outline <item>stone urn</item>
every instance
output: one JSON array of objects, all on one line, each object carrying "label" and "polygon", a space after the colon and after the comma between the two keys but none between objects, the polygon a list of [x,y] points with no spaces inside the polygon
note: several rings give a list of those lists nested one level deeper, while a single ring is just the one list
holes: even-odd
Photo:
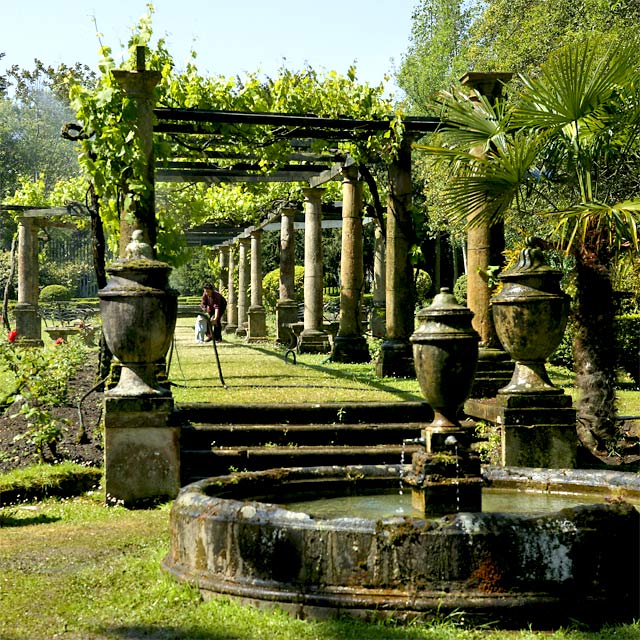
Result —
[{"label": "stone urn", "polygon": [[107,268],[110,278],[106,287],[98,292],[103,322],[103,330],[106,342],[109,348],[122,365],[120,379],[116,387],[107,392],[109,396],[161,396],[170,395],[169,391],[159,386],[156,379],[156,364],[163,359],[167,352],[173,336],[177,315],[177,292],[168,288],[169,264],[144,257],[117,261]]},{"label": "stone urn", "polygon": [[416,373],[423,395],[434,411],[433,421],[425,427],[423,433],[424,449],[419,448],[413,455],[410,469],[403,480],[411,489],[413,507],[427,515],[439,515],[461,511],[479,511],[481,507],[481,480],[479,456],[470,449],[473,427],[459,423],[458,414],[471,389],[478,359],[479,334],[471,327],[472,311],[458,304],[448,288],[443,288],[435,297],[431,306],[418,313],[419,326],[411,337],[413,348]]},{"label": "stone urn", "polygon": [[532,237],[527,239],[526,244],[514,266],[499,276],[503,284],[501,291],[491,302],[496,331],[504,348],[516,362],[512,378],[508,385],[499,390],[498,394],[563,394],[562,390],[557,388],[550,382],[545,366],[546,360],[560,344],[566,325],[570,298],[560,290],[561,272],[548,265],[538,239]]},{"label": "stone urn", "polygon": [[472,312],[467,308],[458,304],[448,288],[442,288],[429,307],[420,311],[417,316],[419,325],[411,337],[416,373],[422,393],[435,414],[431,427],[456,428],[460,426],[457,416],[460,408],[470,391],[477,364],[478,354],[479,335],[471,326]]}]

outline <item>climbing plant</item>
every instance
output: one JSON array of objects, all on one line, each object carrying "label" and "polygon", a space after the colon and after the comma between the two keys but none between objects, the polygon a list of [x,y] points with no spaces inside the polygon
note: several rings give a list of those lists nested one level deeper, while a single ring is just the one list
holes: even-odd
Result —
[{"label": "climbing plant", "polygon": [[[309,67],[299,71],[281,68],[273,78],[250,73],[242,77],[205,76],[199,71],[195,52],[184,70],[178,71],[163,38],[152,44],[152,5],[148,5],[148,12],[133,30],[128,46],[129,56],[120,68],[133,71],[136,64],[135,48],[143,44],[146,48],[146,69],[161,72],[155,98],[158,107],[315,114],[320,116],[380,119],[393,113],[392,105],[383,97],[383,86],[372,87],[358,82],[355,66],[344,76],[332,71],[322,75]],[[116,247],[121,217],[129,215],[135,202],[143,198],[149,187],[142,178],[143,154],[127,121],[134,115],[135,105],[120,89],[112,73],[116,68],[111,49],[103,45],[100,49],[99,75],[94,88],[78,85],[71,88],[71,100],[82,128],[80,164],[94,185],[101,204],[100,212],[110,246]],[[155,195],[158,226],[158,257],[175,262],[182,252],[182,228],[218,218],[254,223],[260,219],[269,203],[280,198],[298,198],[301,185],[261,184],[243,186],[190,184],[162,186]],[[251,125],[217,124],[211,134],[196,141],[184,135],[155,135],[154,141],[155,160],[205,160],[215,144],[224,144],[225,156],[249,156],[267,173],[285,164],[293,149],[290,137],[272,127]],[[391,130],[361,138],[358,134],[345,141],[315,140],[312,150],[317,152],[338,146],[341,152],[348,153],[361,162],[371,162],[390,150],[401,131],[401,121],[397,113]]]}]

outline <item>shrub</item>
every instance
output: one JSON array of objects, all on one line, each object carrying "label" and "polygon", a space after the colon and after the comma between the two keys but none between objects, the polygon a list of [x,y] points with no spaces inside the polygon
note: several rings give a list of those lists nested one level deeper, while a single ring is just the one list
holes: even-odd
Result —
[{"label": "shrub", "polygon": [[[263,304],[269,311],[274,311],[279,298],[280,268],[273,270],[265,275],[262,282],[263,288]],[[295,298],[298,303],[304,302],[304,267],[296,265],[294,275],[294,284]]]},{"label": "shrub", "polygon": [[53,284],[44,287],[40,293],[40,301],[44,302],[67,301],[71,300],[71,293],[69,289],[63,285]]},{"label": "shrub", "polygon": [[570,318],[569,320],[562,339],[559,345],[552,355],[548,359],[551,364],[565,367],[569,369],[573,369],[573,353],[574,327]]},{"label": "shrub", "polygon": [[616,346],[618,362],[619,366],[625,370],[633,379],[636,384],[640,384],[640,314],[628,314],[616,317]]},{"label": "shrub", "polygon": [[467,275],[463,273],[456,281],[452,292],[458,304],[467,305]]},{"label": "shrub", "polygon": [[425,271],[420,270],[418,273],[416,280],[416,307],[421,308],[427,305],[430,300],[430,294],[433,284],[430,275]]}]

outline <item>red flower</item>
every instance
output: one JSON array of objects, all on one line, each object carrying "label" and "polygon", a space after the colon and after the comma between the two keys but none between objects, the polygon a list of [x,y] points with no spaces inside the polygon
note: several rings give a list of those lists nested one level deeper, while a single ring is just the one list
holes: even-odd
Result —
[{"label": "red flower", "polygon": [[53,344],[59,345],[65,342],[63,337],[58,337],[55,341],[55,343]]},{"label": "red flower", "polygon": [[18,334],[16,330],[13,330],[9,332],[7,338],[9,342],[14,343],[16,340],[18,336]]}]

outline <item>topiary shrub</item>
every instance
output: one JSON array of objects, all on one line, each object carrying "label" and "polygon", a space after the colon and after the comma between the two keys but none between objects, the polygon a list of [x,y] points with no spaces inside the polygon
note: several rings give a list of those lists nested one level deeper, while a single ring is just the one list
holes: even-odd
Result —
[{"label": "topiary shrub", "polygon": [[[265,275],[262,282],[263,290],[263,303],[266,309],[274,312],[279,296],[280,272],[279,268],[273,270]],[[294,273],[294,282],[295,300],[299,303],[303,302],[304,298],[304,267],[296,265]]]},{"label": "topiary shrub", "polygon": [[429,295],[431,292],[433,284],[430,275],[425,271],[420,270],[418,273],[415,284],[416,288],[416,307],[421,308],[425,306],[429,303],[432,296]]},{"label": "topiary shrub", "polygon": [[41,291],[39,297],[40,301],[45,302],[52,302],[67,301],[71,300],[71,293],[69,289],[63,285],[53,284],[44,287]]},{"label": "topiary shrub", "polygon": [[467,304],[467,275],[463,273],[456,281],[452,292],[458,304],[465,305]]}]

